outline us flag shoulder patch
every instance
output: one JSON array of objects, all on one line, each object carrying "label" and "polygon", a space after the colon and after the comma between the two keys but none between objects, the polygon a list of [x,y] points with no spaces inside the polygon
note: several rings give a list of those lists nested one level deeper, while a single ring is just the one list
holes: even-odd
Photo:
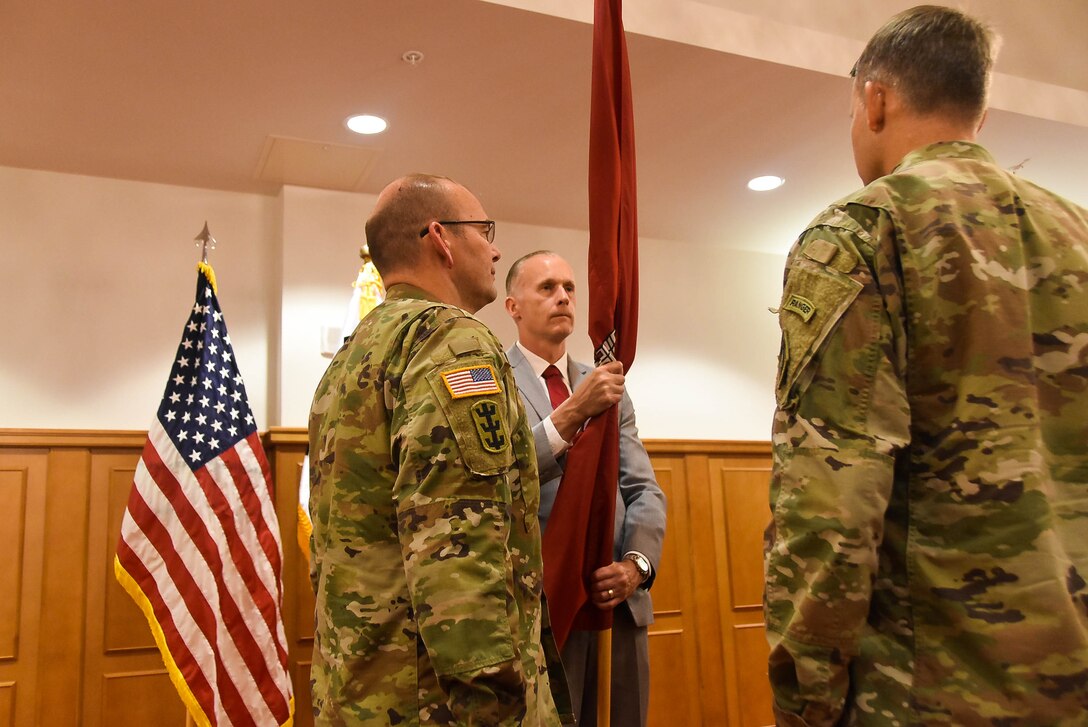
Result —
[{"label": "us flag shoulder patch", "polygon": [[497,382],[493,368],[489,365],[479,365],[452,370],[441,374],[443,382],[454,399],[502,392]]}]

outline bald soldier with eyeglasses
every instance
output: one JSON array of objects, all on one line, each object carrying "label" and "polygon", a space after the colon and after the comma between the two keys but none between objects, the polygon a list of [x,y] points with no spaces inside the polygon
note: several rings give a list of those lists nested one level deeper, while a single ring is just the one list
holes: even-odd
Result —
[{"label": "bald soldier with eyeglasses", "polygon": [[316,725],[558,725],[570,711],[564,679],[543,607],[540,527],[537,520],[540,492],[533,442],[509,364],[495,335],[471,314],[495,299],[495,226],[470,190],[444,177],[413,175],[394,181],[380,195],[365,230],[372,258],[387,287],[387,298],[364,319],[332,361],[315,394],[310,419],[312,550],[311,578],[317,600],[312,679]]}]

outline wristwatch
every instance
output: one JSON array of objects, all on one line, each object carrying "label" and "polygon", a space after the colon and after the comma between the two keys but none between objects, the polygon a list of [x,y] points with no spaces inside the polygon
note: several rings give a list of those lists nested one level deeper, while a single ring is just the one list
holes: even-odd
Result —
[{"label": "wristwatch", "polygon": [[625,560],[630,560],[635,566],[640,578],[640,583],[644,583],[648,579],[651,574],[651,565],[647,558],[641,554],[636,552],[629,552],[624,557]]}]

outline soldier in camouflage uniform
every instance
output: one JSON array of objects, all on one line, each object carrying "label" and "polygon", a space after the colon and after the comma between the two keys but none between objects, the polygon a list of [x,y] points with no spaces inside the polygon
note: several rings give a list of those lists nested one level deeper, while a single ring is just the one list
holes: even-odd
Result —
[{"label": "soldier in camouflage uniform", "polygon": [[315,722],[320,725],[555,725],[561,722],[549,684],[566,689],[561,670],[549,677],[548,667],[559,663],[543,610],[538,481],[533,442],[506,357],[492,332],[470,314],[496,298],[494,226],[470,191],[446,178],[413,175],[390,184],[379,197],[366,231],[372,257],[388,288],[387,299],[365,318],[331,363],[316,392],[310,418],[312,549],[311,577],[317,600],[312,676]]},{"label": "soldier in camouflage uniform", "polygon": [[773,437],[772,522],[767,533],[765,615],[771,650],[769,668],[778,725],[1086,725],[1088,715],[1088,212],[1000,168],[974,138],[983,117],[994,43],[989,30],[954,9],[923,7],[897,15],[871,39],[855,68],[852,132],[854,155],[865,188],[828,208],[804,231],[790,253],[779,317],[782,336]]}]

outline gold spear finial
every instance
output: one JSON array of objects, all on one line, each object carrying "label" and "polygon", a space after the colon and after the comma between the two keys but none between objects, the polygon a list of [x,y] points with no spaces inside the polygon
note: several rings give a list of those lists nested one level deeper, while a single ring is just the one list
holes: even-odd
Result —
[{"label": "gold spear finial", "polygon": [[210,233],[207,221],[205,221],[202,231],[194,238],[196,242],[202,245],[202,258],[201,262],[207,263],[207,255],[208,249],[215,249],[216,244],[216,240]]}]

